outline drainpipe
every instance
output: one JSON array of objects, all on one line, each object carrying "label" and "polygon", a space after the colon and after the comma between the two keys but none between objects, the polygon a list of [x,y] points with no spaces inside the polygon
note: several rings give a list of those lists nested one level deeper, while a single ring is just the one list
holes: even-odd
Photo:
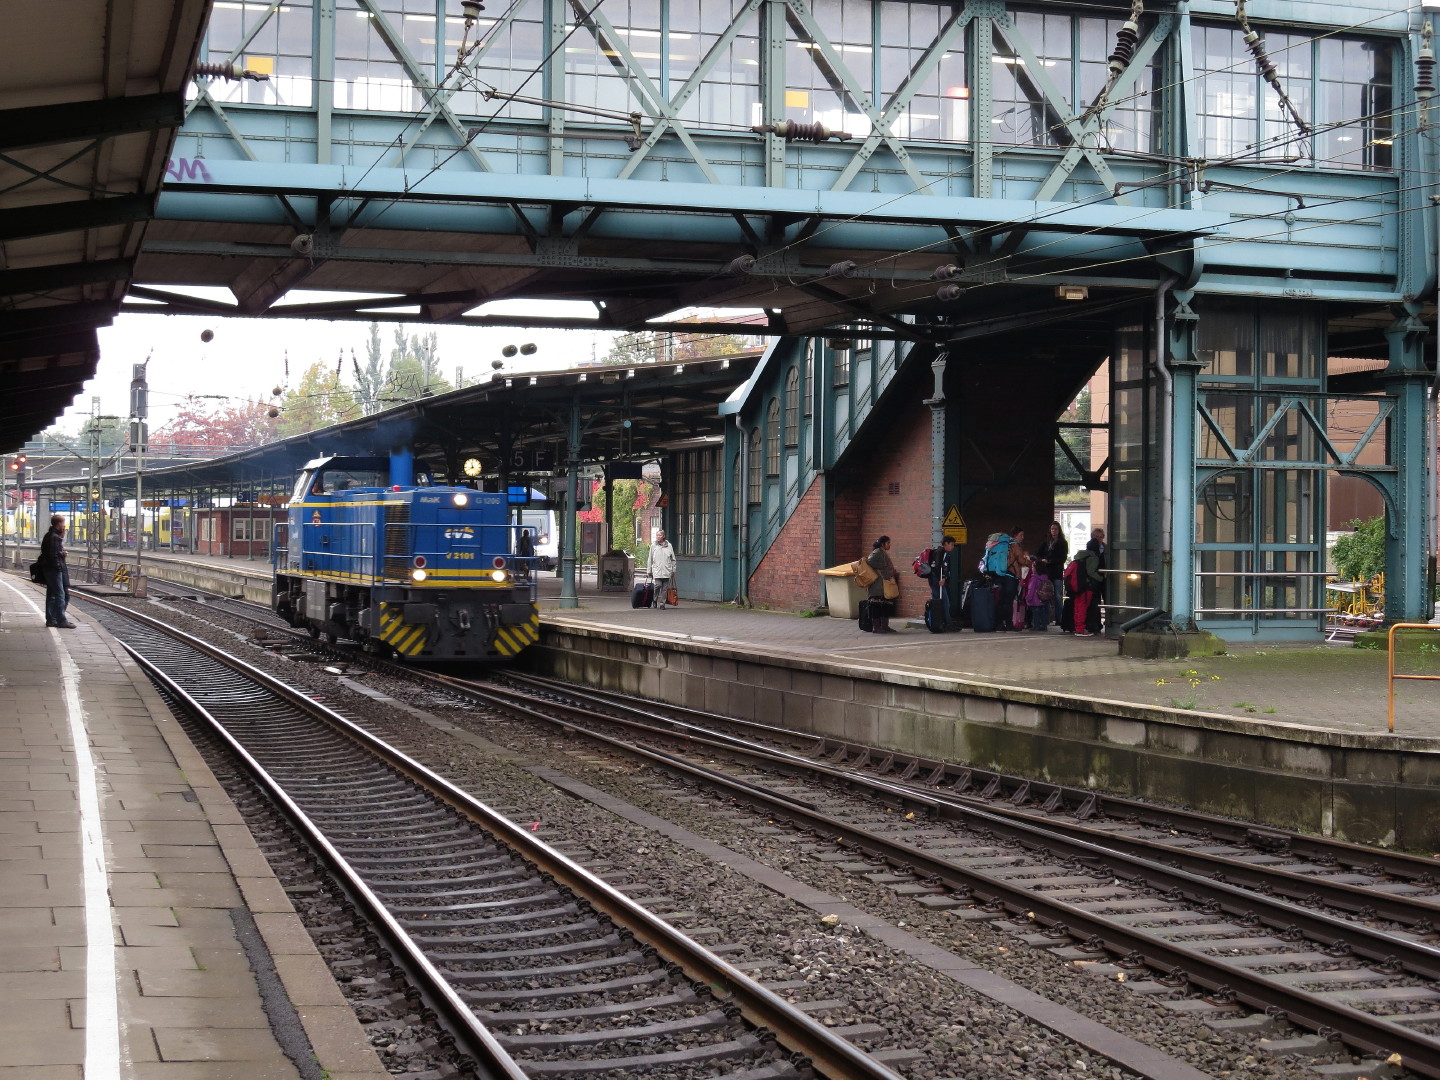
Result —
[{"label": "drainpipe", "polygon": [[740,450],[739,459],[739,479],[740,497],[738,511],[738,558],[739,578],[737,600],[738,605],[747,608],[751,606],[748,597],[750,492],[748,488],[750,472],[749,453],[749,442],[738,412],[733,415]]},{"label": "drainpipe", "polygon": [[1155,619],[1164,612],[1164,605],[1170,593],[1173,570],[1173,504],[1174,500],[1173,465],[1174,461],[1173,432],[1174,387],[1173,378],[1165,359],[1169,347],[1165,315],[1165,298],[1178,279],[1170,275],[1155,291],[1155,345],[1154,366],[1162,388],[1159,417],[1164,426],[1158,439],[1161,455],[1161,552],[1160,581],[1157,597],[1157,605],[1127,621],[1118,629],[1121,636]]}]

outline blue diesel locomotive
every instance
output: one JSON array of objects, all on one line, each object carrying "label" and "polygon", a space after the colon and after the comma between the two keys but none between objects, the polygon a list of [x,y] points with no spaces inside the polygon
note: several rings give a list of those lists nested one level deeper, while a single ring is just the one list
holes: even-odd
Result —
[{"label": "blue diesel locomotive", "polygon": [[301,471],[288,506],[287,522],[276,527],[272,608],[292,625],[332,641],[340,637],[357,640],[370,651],[418,662],[510,660],[539,638],[534,539],[513,517],[506,495],[416,482],[414,462],[407,451],[397,451],[388,458],[328,457],[309,461]]}]

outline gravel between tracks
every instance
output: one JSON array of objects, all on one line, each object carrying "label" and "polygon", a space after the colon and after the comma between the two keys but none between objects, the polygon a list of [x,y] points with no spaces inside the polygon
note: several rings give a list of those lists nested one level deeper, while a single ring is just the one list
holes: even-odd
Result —
[{"label": "gravel between tracks", "polygon": [[[633,882],[652,882],[674,902],[659,909],[694,913],[677,926],[719,930],[708,942],[743,942],[747,952],[730,958],[741,963],[769,962],[755,974],[766,981],[805,980],[804,988],[783,992],[799,1000],[834,1000],[845,1003],[818,1017],[832,1027],[873,1021],[891,1031],[883,1045],[912,1047],[923,1056],[896,1069],[914,1080],[973,1080],[1117,1078],[1131,1074],[844,924],[827,926],[813,913],[729,869],[553,787],[526,771],[525,764],[544,764],[824,890],[1107,1026],[1149,1044],[1217,1077],[1298,1080],[1316,1075],[1305,1066],[1317,1059],[1272,1059],[1248,1040],[1224,1035],[1113,983],[1095,977],[994,927],[933,911],[807,856],[795,835],[757,833],[761,818],[664,794],[665,785],[637,764],[604,761],[601,754],[528,722],[499,720],[376,676],[364,676],[364,683],[480,737],[460,740],[415,717],[348,689],[324,672],[229,637],[223,645],[296,684],[308,686],[345,714],[394,740],[427,764],[516,818],[542,822],[545,839],[577,842]],[[171,620],[181,629],[214,639],[214,629],[171,608]]]}]

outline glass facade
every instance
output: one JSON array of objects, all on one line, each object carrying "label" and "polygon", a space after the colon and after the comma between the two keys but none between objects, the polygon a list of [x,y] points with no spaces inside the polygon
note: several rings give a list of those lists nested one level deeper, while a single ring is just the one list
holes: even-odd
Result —
[{"label": "glass facade", "polygon": [[793,366],[786,377],[784,427],[784,445],[788,448],[798,447],[799,440],[800,388],[799,373]]},{"label": "glass facade", "polygon": [[1306,35],[1266,31],[1263,40],[1286,94],[1302,117],[1317,129],[1313,137],[1301,137],[1275,90],[1260,77],[1239,29],[1233,26],[1196,26],[1196,71],[1201,80],[1200,154],[1208,159],[1290,159],[1317,167],[1347,169],[1392,167],[1392,44],[1386,40],[1340,35]]},{"label": "glass facade", "polygon": [[1153,605],[1154,571],[1158,570],[1153,553],[1149,494],[1153,475],[1159,467],[1156,434],[1153,428],[1156,392],[1153,378],[1151,330],[1146,324],[1119,327],[1111,363],[1110,510],[1107,532],[1111,542],[1106,569],[1141,572],[1136,578],[1107,572],[1105,603],[1114,607],[1106,615],[1112,625],[1117,625]]},{"label": "glass facade", "polygon": [[[892,0],[823,0],[785,8],[781,102],[762,102],[763,19],[742,0],[608,0],[588,22],[557,0],[520,0],[478,19],[469,40],[478,43],[462,76],[450,71],[465,34],[463,19],[442,0],[216,0],[203,58],[239,62],[271,76],[268,82],[211,80],[207,89],[217,102],[312,107],[318,74],[314,51],[316,29],[334,7],[335,67],[329,92],[336,108],[413,114],[432,106],[438,85],[449,107],[462,117],[536,121],[546,116],[546,105],[485,97],[487,91],[551,100],[568,124],[614,125],[618,120],[563,108],[566,104],[620,114],[657,112],[636,76],[639,72],[667,102],[694,80],[676,112],[687,125],[731,132],[776,119],[822,124],[862,138],[872,131],[867,109],[880,113],[897,104],[889,134],[905,140],[965,143],[981,135],[1000,145],[1058,147],[1071,141],[1064,123],[1083,114],[1107,84],[1107,61],[1123,19],[1079,11],[1015,7],[992,27],[990,56],[978,57],[975,26],[963,3]],[[1284,159],[1331,169],[1391,168],[1394,43],[1384,37],[1264,30],[1265,45],[1288,97],[1316,131],[1302,139],[1232,23],[1195,24],[1191,43],[1198,82],[1199,155],[1211,160]],[[1112,104],[1101,133],[1102,148],[1137,152],[1182,151],[1160,143],[1161,63],[1175,52],[1165,43]],[[971,116],[974,64],[989,66],[993,104],[989,117]],[[543,66],[551,56],[563,64],[563,76],[547,77]],[[1155,26],[1148,15],[1140,26],[1142,40]],[[556,19],[554,41],[547,38],[547,16]]]},{"label": "glass facade", "polygon": [[1328,467],[1321,435],[1333,407],[1323,392],[1323,314],[1312,305],[1291,302],[1281,314],[1251,302],[1211,301],[1202,308],[1196,342],[1198,354],[1210,364],[1199,376],[1197,450],[1202,475],[1196,491],[1195,522],[1197,618],[1203,623],[1235,624],[1316,623],[1322,602],[1325,552],[1324,495]]}]

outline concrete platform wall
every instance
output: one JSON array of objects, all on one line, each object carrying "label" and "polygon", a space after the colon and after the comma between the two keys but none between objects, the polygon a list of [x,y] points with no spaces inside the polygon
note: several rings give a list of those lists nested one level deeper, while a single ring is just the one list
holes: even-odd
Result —
[{"label": "concrete platform wall", "polygon": [[1289,829],[1427,853],[1440,849],[1440,816],[1432,812],[1440,782],[1440,756],[1428,740],[1332,732],[1270,722],[1069,697],[899,670],[869,669],[800,657],[772,656],[760,661],[740,647],[691,641],[667,642],[623,632],[542,625],[540,644],[526,653],[526,665],[537,673],[755,721],[1059,783],[1148,798]]}]

